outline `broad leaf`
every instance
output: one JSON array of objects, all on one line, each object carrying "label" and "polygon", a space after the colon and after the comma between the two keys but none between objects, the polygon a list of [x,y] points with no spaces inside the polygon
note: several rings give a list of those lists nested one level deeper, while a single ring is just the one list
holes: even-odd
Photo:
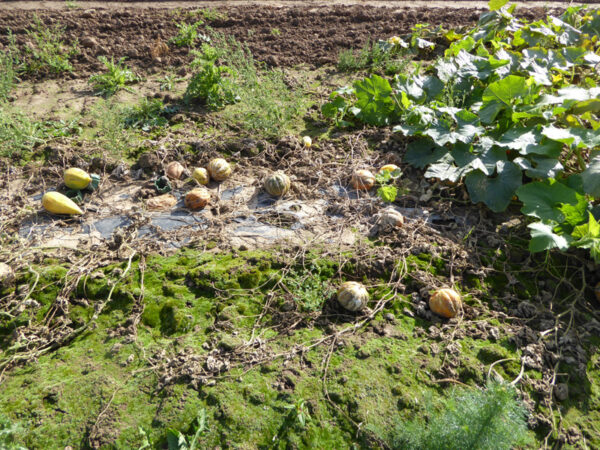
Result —
[{"label": "broad leaf", "polygon": [[408,144],[407,151],[404,157],[404,161],[413,166],[421,169],[432,163],[439,161],[448,151],[444,148],[439,147],[429,139],[419,139],[421,140],[414,141]]},{"label": "broad leaf", "polygon": [[383,126],[389,124],[390,118],[395,108],[395,104],[391,96],[392,92],[392,88],[387,80],[377,75],[355,82],[354,85],[357,100],[355,106],[360,111],[355,115],[367,124]]},{"label": "broad leaf", "polygon": [[519,199],[523,204],[521,211],[525,214],[543,220],[552,220],[558,222],[562,222],[565,218],[560,209],[561,204],[577,204],[578,200],[576,191],[561,183],[551,179],[540,182],[535,182],[526,184],[520,187],[517,191],[517,195]]},{"label": "broad leaf", "polygon": [[569,246],[569,242],[563,237],[554,233],[552,226],[540,222],[539,222],[528,225],[532,238],[529,244],[529,250],[534,253],[552,249],[553,248],[558,248],[561,250],[567,250]]},{"label": "broad leaf", "polygon": [[503,79],[492,83],[484,90],[482,98],[483,103],[479,114],[483,123],[492,123],[500,111],[513,103],[515,99],[526,96],[529,92],[525,77],[510,75]]},{"label": "broad leaf", "polygon": [[392,202],[396,200],[397,194],[397,188],[393,186],[388,185],[384,185],[379,187],[377,191],[377,195],[385,202],[391,203]]},{"label": "broad leaf", "polygon": [[588,167],[585,171],[581,173],[581,177],[583,182],[583,186],[584,192],[597,198],[600,198],[600,153],[597,153],[592,159]]},{"label": "broad leaf", "polygon": [[526,171],[526,175],[533,179],[540,178],[544,179],[547,178],[556,178],[559,173],[563,171],[564,168],[562,164],[554,158],[548,158],[536,156],[533,156],[529,159],[519,157],[514,159],[513,162],[518,165],[521,169]]},{"label": "broad leaf", "polygon": [[490,11],[494,11],[498,10],[508,3],[508,0],[489,0],[488,4]]},{"label": "broad leaf", "polygon": [[484,202],[493,212],[500,212],[506,209],[516,191],[522,183],[522,176],[521,171],[518,166],[511,162],[499,161],[497,164],[497,174],[493,177],[488,177],[482,172],[477,170],[470,173],[465,177],[465,182],[473,203]]},{"label": "broad leaf", "polygon": [[576,240],[571,244],[577,247],[589,249],[591,255],[594,259],[596,263],[600,263],[600,225],[590,211],[588,218],[588,223],[576,227],[571,236]]}]

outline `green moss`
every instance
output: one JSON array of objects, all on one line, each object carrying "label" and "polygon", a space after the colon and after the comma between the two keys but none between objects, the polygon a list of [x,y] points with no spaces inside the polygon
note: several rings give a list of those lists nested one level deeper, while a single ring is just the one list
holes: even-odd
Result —
[{"label": "green moss", "polygon": [[[426,399],[445,397],[449,392],[434,381],[448,362],[443,343],[432,339],[423,333],[432,323],[402,313],[412,303],[407,296],[397,295],[368,327],[343,335],[330,355],[330,345],[317,345],[293,358],[268,358],[310,344],[350,325],[344,316],[320,313],[324,301],[332,297],[336,285],[330,280],[356,273],[315,253],[281,275],[282,259],[264,252],[211,253],[184,248],[171,256],[147,255],[143,289],[136,260],[122,280],[123,262],[102,268],[79,282],[67,315],[75,327],[89,321],[96,303],[107,299],[112,283],[119,281],[95,328],[60,350],[40,357],[36,363],[9,372],[0,394],[0,412],[25,425],[21,443],[31,448],[47,447],[47,441],[59,448],[86,444],[86,432],[113,398],[101,424],[104,448],[138,448],[141,444],[139,425],[158,448],[165,443],[166,428],[188,430],[201,408],[207,411],[207,428],[200,441],[200,448],[324,448],[373,447],[352,425],[359,422],[375,429],[389,429],[397,421],[421,416]],[[506,381],[516,378],[520,369],[519,352],[506,338],[495,342],[463,337],[456,372],[459,380],[470,385],[483,386],[491,363],[512,358],[493,367]],[[208,351],[233,365],[215,384],[194,391],[186,378],[162,390],[157,389],[159,377],[143,358],[159,354],[162,362],[184,350],[199,356],[201,365]],[[591,358],[586,379],[577,376],[568,366],[559,368],[570,376],[570,396],[561,406],[565,424],[581,426],[590,445],[599,443],[596,430],[600,405],[598,360]],[[42,271],[34,295],[41,299],[61,290],[69,267],[61,266]],[[128,324],[140,298],[144,307],[134,343],[113,332]],[[27,313],[2,325],[0,331],[9,346],[12,330],[30,320],[41,320],[40,313]],[[444,265],[425,254],[411,259],[412,270],[445,271]],[[386,278],[366,277],[373,300],[389,295]],[[236,367],[236,357],[253,351],[266,362],[252,366]],[[295,405],[304,403],[311,417],[303,427],[298,421]],[[293,301],[314,303],[315,309],[285,309],[291,293]],[[501,329],[504,320],[480,317]],[[32,274],[21,275],[20,283],[33,284]],[[527,370],[527,379],[541,378],[539,371]],[[266,295],[274,295],[276,300],[265,310]],[[251,338],[259,338],[257,347],[245,347]],[[393,312],[396,320],[383,319],[386,312]],[[280,326],[295,323],[283,333]],[[325,378],[323,361],[329,361]],[[372,332],[385,328],[384,336]],[[475,326],[467,322],[460,327]]]},{"label": "green moss", "polygon": [[183,332],[187,331],[191,328],[193,316],[188,315],[173,302],[168,302],[162,306],[159,313],[160,323],[160,329],[163,334],[167,335],[171,335],[177,332]]}]

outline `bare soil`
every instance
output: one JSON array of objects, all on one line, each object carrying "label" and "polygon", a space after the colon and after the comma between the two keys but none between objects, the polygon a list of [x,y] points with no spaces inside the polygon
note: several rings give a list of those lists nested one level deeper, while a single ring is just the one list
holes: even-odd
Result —
[{"label": "bare soil", "polygon": [[[359,48],[369,40],[378,39],[382,36],[407,34],[414,25],[422,23],[449,28],[473,25],[486,7],[432,9],[399,7],[397,2],[393,7],[366,8],[362,6],[308,6],[292,7],[252,5],[218,8],[225,17],[206,23],[216,30],[231,35],[248,46],[255,57],[271,66],[290,66],[305,64],[313,68],[336,62],[341,49]],[[199,18],[190,17],[184,10],[161,9],[159,9],[112,9],[36,10],[14,9],[0,14],[0,30],[10,28],[20,44],[26,44],[28,38],[26,32],[36,14],[47,25],[60,24],[66,27],[66,38],[71,41],[78,39],[83,50],[75,59],[73,77],[85,77],[102,69],[98,56],[127,57],[129,64],[137,68],[154,71],[174,66],[185,72],[184,64],[190,60],[188,48],[177,48],[171,45],[168,54],[153,58],[150,50],[159,42],[166,42],[177,33],[176,24],[182,21],[193,22]],[[541,7],[522,9],[521,14],[529,18],[544,16],[549,11]],[[0,38],[0,49],[8,44],[8,37],[3,34]]]}]

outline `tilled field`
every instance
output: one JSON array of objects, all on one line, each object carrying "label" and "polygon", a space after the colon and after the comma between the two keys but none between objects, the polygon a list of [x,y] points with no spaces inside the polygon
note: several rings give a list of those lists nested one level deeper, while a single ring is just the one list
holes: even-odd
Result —
[{"label": "tilled field", "polygon": [[[62,29],[59,51],[74,45],[69,69],[57,74],[49,64],[21,73],[0,104],[0,245],[0,422],[0,448],[170,448],[290,448],[561,448],[594,448],[600,446],[600,360],[598,353],[600,322],[593,287],[600,279],[597,267],[584,250],[531,254],[527,248],[529,231],[516,203],[500,214],[470,202],[465,185],[423,178],[424,171],[407,164],[404,155],[412,141],[386,126],[337,127],[320,113],[332,90],[361,78],[368,68],[341,69],[343,51],[372,52],[371,43],[397,35],[408,39],[419,23],[431,25],[422,35],[437,48],[418,52],[392,67],[423,69],[449,47],[448,30],[462,33],[475,26],[485,7],[408,7],[405,1],[384,6],[360,5],[208,3],[147,4],[130,8],[108,2],[103,7],[80,1],[41,9],[0,7],[0,54],[19,55],[10,61],[17,66],[42,45],[31,30]],[[191,45],[176,46],[172,40],[185,25],[201,21],[197,32],[208,37],[239,78],[229,74],[246,96],[215,108],[185,100],[194,73],[192,48],[200,49],[201,36]],[[43,193],[55,189],[67,193],[62,172],[72,166],[100,176],[98,188],[83,192],[82,216],[56,216],[39,207]],[[387,206],[375,191],[354,190],[350,176],[357,169],[376,169],[394,163],[403,171],[392,208],[404,217],[401,228],[382,220]],[[210,204],[200,211],[190,211],[183,199],[198,183],[189,175],[221,156],[234,166],[230,178],[206,184]],[[124,60],[138,78],[105,98],[94,92],[88,79],[105,71],[100,56]],[[445,319],[432,312],[429,300],[434,289],[457,288],[465,302],[456,317]],[[342,308],[336,297],[340,283],[351,280],[365,284],[371,297],[365,308],[355,312]],[[291,188],[281,199],[265,193],[264,180],[273,171],[283,171],[291,177]],[[158,183],[172,161],[183,165],[183,175],[171,178],[166,204],[158,201]],[[565,11],[559,6],[544,8],[519,8],[517,17],[532,21]],[[457,435],[474,428],[488,414],[476,445]],[[248,52],[236,51],[225,38],[236,38],[258,62],[247,63]],[[435,430],[430,442],[417,430]],[[452,442],[442,433],[455,429]]]}]

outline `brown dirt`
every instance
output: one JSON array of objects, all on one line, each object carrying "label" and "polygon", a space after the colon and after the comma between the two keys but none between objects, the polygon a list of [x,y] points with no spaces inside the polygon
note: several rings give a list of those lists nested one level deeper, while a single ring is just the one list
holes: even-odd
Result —
[{"label": "brown dirt", "polygon": [[[368,40],[398,34],[407,34],[416,23],[428,23],[434,26],[443,24],[446,28],[473,25],[484,8],[442,9],[427,9],[350,6],[315,7],[278,7],[253,5],[219,8],[220,12],[226,14],[226,18],[207,23],[216,30],[231,35],[248,46],[256,58],[272,66],[289,66],[305,64],[313,68],[336,62],[339,50],[360,47]],[[151,72],[171,66],[182,67],[189,61],[189,49],[170,46],[168,54],[153,58],[150,52],[158,41],[166,42],[177,33],[176,24],[182,21],[193,22],[198,18],[187,15],[185,10],[152,9],[78,9],[65,11],[47,10],[14,10],[0,14],[0,30],[11,29],[19,45],[26,45],[28,38],[26,31],[34,16],[38,15],[45,25],[59,24],[66,27],[65,36],[68,41],[79,40],[82,53],[75,57],[73,77],[87,76],[102,69],[98,56],[106,55],[118,58],[125,56],[133,67]],[[529,17],[543,17],[548,11],[539,7],[522,10],[522,15]],[[0,49],[8,44],[8,37],[5,33],[0,38]],[[273,29],[278,29],[281,33],[274,36]]]}]

